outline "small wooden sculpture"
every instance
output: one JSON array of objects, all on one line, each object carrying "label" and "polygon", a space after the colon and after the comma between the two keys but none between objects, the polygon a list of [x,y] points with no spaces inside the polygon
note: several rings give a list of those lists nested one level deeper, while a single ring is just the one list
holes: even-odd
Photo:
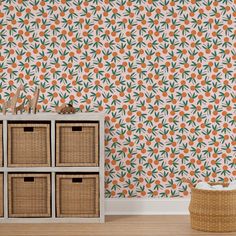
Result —
[{"label": "small wooden sculpture", "polygon": [[62,109],[62,108],[66,107],[66,104],[64,103],[60,106],[56,106],[55,108],[56,112],[60,114],[60,113]]},{"label": "small wooden sculpture", "polygon": [[20,94],[20,93],[24,88],[25,87],[21,84],[17,89],[17,90],[14,96],[9,100],[3,103],[3,108],[2,108],[4,116],[5,114],[6,116],[7,109],[10,108],[12,113],[13,114],[15,115],[16,114],[16,110],[15,110],[18,98]]},{"label": "small wooden sculpture", "polygon": [[15,114],[18,114],[18,111],[20,111],[21,115],[25,109],[25,103],[26,97],[23,102],[21,103],[23,104],[18,105],[20,106],[15,107]]},{"label": "small wooden sculpture", "polygon": [[28,113],[31,113],[31,109],[35,115],[36,113],[38,100],[40,91],[40,86],[36,88],[34,94],[33,98],[29,99],[30,98],[26,98],[28,99],[27,109]]},{"label": "small wooden sculpture", "polygon": [[72,114],[76,113],[76,109],[70,104],[63,104],[63,105],[57,108],[56,111],[60,114],[67,114],[74,113]]}]

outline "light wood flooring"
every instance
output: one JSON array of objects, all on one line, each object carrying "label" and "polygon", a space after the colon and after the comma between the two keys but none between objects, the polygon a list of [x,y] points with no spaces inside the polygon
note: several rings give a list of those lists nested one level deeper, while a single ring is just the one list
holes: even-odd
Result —
[{"label": "light wood flooring", "polygon": [[190,224],[189,216],[106,216],[106,224],[0,224],[0,236],[168,236],[224,236],[228,235],[231,236],[236,236],[236,232],[232,233],[207,233],[194,230],[191,229]]}]

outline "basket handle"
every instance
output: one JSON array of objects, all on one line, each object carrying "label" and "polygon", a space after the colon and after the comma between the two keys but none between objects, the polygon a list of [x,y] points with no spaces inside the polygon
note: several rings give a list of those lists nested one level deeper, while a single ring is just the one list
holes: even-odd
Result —
[{"label": "basket handle", "polygon": [[82,126],[76,126],[72,127],[72,129],[73,133],[75,131],[79,131],[79,132],[83,131]]},{"label": "basket handle", "polygon": [[24,132],[34,132],[34,127],[24,127]]},{"label": "basket handle", "polygon": [[83,181],[83,179],[81,178],[72,178],[72,183],[82,183]]},{"label": "basket handle", "polygon": [[34,177],[24,177],[24,182],[34,182]]}]

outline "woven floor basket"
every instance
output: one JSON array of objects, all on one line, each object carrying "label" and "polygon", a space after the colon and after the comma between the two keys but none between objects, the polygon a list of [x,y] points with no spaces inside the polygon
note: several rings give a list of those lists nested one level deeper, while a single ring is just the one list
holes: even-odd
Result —
[{"label": "woven floor basket", "polygon": [[[200,189],[192,188],[191,200],[189,208],[191,219],[191,225],[193,229],[204,231],[213,232],[227,232],[236,231],[236,190],[221,190],[223,191],[215,190],[204,190]],[[222,183],[208,183],[212,185],[220,184]],[[226,186],[229,184],[222,184]]]},{"label": "woven floor basket", "polygon": [[0,173],[0,217],[3,217],[3,175],[4,174]]},{"label": "woven floor basket", "polygon": [[25,124],[9,124],[8,127],[8,166],[14,167],[23,166],[50,166],[50,124]]}]

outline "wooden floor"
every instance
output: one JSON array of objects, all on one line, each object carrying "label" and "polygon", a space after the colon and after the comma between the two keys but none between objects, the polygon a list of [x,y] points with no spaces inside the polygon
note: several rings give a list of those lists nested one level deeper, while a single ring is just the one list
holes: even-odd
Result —
[{"label": "wooden floor", "polygon": [[213,236],[217,235],[224,236],[229,235],[235,236],[236,232],[234,233],[224,233],[220,234],[212,233],[207,233],[196,231],[191,229],[190,225],[189,216],[106,216],[106,224],[0,224],[0,236],[168,236],[166,235],[175,236],[196,236],[200,235],[209,236]]}]

